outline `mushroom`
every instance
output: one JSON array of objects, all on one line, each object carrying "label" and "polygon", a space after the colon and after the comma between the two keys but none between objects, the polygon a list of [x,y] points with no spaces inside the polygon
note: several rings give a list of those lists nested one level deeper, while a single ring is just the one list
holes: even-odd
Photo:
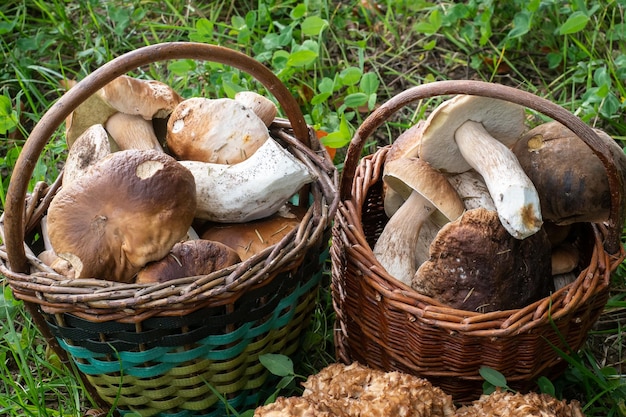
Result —
[{"label": "mushroom", "polygon": [[127,150],[113,153],[98,162],[85,174],[60,190],[51,201],[48,213],[48,228],[51,246],[60,257],[67,260],[73,266],[77,278],[94,277],[123,282],[131,282],[139,269],[149,262],[163,258],[176,242],[180,241],[187,233],[193,220],[196,204],[196,191],[193,175],[166,153],[150,150]]},{"label": "mushroom", "polygon": [[105,124],[105,129],[117,145],[120,150],[134,149],[145,150],[151,149],[163,152],[163,149],[157,138],[152,122],[138,115],[132,115],[118,112],[109,117]]},{"label": "mushroom", "polygon": [[268,127],[273,123],[278,111],[277,106],[270,100],[264,96],[252,91],[242,91],[235,94],[234,100],[244,105],[252,110],[264,123]]},{"label": "mushroom", "polygon": [[[136,115],[148,120],[167,117],[182,100],[179,94],[166,84],[155,80],[143,80],[125,75],[121,75],[105,85],[102,89],[93,94],[77,107],[66,119],[66,139],[70,149],[77,137],[88,128],[95,124],[105,124],[109,117],[119,112],[131,115]],[[67,87],[73,87],[77,82],[68,80],[63,84]]]},{"label": "mushroom", "polygon": [[221,243],[208,240],[199,239],[176,243],[171,250],[164,258],[147,264],[137,273],[136,282],[141,284],[152,283],[160,283],[183,277],[207,275],[211,273],[233,265],[241,261],[237,253],[231,248]]},{"label": "mushroom", "polygon": [[485,312],[520,308],[548,295],[553,288],[551,277],[550,241],[543,229],[522,240],[516,239],[508,233],[501,223],[496,212],[482,208],[468,210],[459,218],[443,226],[430,246],[430,258],[419,267],[412,281],[412,287],[417,291],[451,307],[464,310]]},{"label": "mushroom", "polygon": [[378,417],[401,416],[453,416],[455,409],[450,395],[445,394],[443,390],[434,386],[428,381],[409,374],[398,372],[386,372],[369,368],[355,362],[349,365],[345,365],[337,363],[329,365],[318,373],[309,377],[303,384],[304,388],[303,397],[317,404],[323,404],[334,412],[341,412],[354,417],[365,416]]},{"label": "mushroom", "polygon": [[459,173],[473,168],[483,177],[495,204],[501,222],[510,234],[519,239],[523,239],[537,232],[542,224],[540,201],[534,186],[509,148],[525,130],[523,107],[501,100],[475,96],[459,95],[439,105],[429,116],[424,128],[419,151],[420,157],[442,172]]},{"label": "mushroom", "polygon": [[90,127],[81,134],[76,140],[68,152],[64,167],[62,182],[65,187],[86,173],[91,166],[111,153],[111,148],[107,132],[101,124],[97,124]]},{"label": "mushroom", "polygon": [[430,216],[436,213],[450,220],[455,219],[460,216],[464,209],[462,202],[445,177],[439,172],[433,169],[420,158],[399,158],[386,164],[383,179],[389,188],[394,190],[406,200],[389,220],[378,239],[374,247],[373,252],[376,258],[389,274],[398,280],[409,285],[418,265],[414,255],[419,233],[423,223]]},{"label": "mushroom", "polygon": [[315,178],[305,165],[273,139],[269,137],[254,154],[244,161],[231,165],[219,164],[194,161],[180,161],[181,165],[189,169],[194,176],[197,189],[198,202],[196,218],[223,223],[246,222],[270,216],[288,201],[303,185],[312,182]]},{"label": "mushroom", "polygon": [[274,402],[257,407],[254,412],[253,417],[349,417],[349,415],[342,412],[340,409],[328,407],[323,403],[314,402],[305,397],[291,396],[293,397],[278,397]]},{"label": "mushroom", "polygon": [[482,417],[486,416],[517,417],[539,416],[546,417],[584,417],[579,401],[573,400],[568,403],[566,400],[559,400],[545,393],[540,393],[530,392],[526,394],[507,392],[498,390],[488,395],[484,395],[472,403],[458,408],[455,415],[457,417]]},{"label": "mushroom", "polygon": [[175,108],[168,121],[166,141],[169,150],[178,160],[189,160],[222,164],[235,164],[245,160],[255,153],[269,137],[269,133],[265,124],[250,108],[232,99],[227,98],[213,99],[195,97],[184,100]]},{"label": "mushroom", "polygon": [[[602,222],[608,219],[611,203],[609,186],[606,170],[600,160],[582,140],[561,123],[554,121],[539,125],[524,134],[512,149],[528,176],[533,182],[539,194],[543,217],[559,225],[565,225],[577,222]],[[615,140],[596,128],[597,135],[606,142],[615,157],[616,163],[622,172],[625,172],[626,156]]]},{"label": "mushroom", "polygon": [[214,223],[209,225],[206,230],[202,233],[201,238],[215,241],[223,243],[237,252],[242,261],[251,257],[269,247],[274,245],[282,240],[286,235],[299,226],[303,217],[306,212],[306,208],[297,206],[287,205],[291,207],[286,214],[284,209],[266,218],[242,223]]},{"label": "mushroom", "polygon": [[571,272],[578,267],[580,257],[578,249],[571,243],[567,242],[563,242],[552,249],[551,254],[551,267],[552,275],[559,275]]}]

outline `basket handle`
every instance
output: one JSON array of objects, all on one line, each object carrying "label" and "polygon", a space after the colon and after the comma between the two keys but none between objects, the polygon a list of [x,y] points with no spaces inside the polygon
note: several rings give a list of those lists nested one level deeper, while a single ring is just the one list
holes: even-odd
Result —
[{"label": "basket handle", "polygon": [[169,42],[143,47],[122,55],[110,61],[87,76],[56,101],[34,127],[16,162],[6,196],[5,215],[5,242],[9,265],[14,272],[25,273],[29,270],[24,247],[25,230],[23,225],[24,219],[25,200],[29,182],[40,154],[48,141],[70,113],[90,96],[115,78],[141,66],[163,60],[184,59],[193,59],[217,62],[237,68],[249,74],[264,85],[277,100],[288,118],[296,138],[306,146],[310,147],[310,133],[298,103],[278,78],[265,66],[251,57],[231,49],[214,45],[190,42]]},{"label": "basket handle", "polygon": [[412,87],[394,96],[374,111],[364,120],[355,133],[347,150],[340,186],[340,202],[350,199],[356,170],[366,139],[384,122],[393,114],[403,107],[416,101],[441,95],[462,94],[481,96],[504,100],[530,108],[550,117],[566,126],[586,143],[601,161],[607,172],[610,191],[611,205],[609,214],[607,239],[604,243],[605,250],[611,254],[617,253],[620,247],[621,233],[625,218],[625,206],[624,179],[618,169],[607,146],[592,129],[579,118],[557,104],[528,92],[499,84],[468,80],[454,80],[450,81],[439,81]]}]

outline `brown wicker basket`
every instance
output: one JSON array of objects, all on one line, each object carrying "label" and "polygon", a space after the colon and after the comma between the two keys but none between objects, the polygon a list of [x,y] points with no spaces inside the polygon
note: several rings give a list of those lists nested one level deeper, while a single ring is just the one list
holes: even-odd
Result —
[{"label": "brown wicker basket", "polygon": [[[384,370],[399,370],[425,377],[461,402],[475,400],[482,392],[481,365],[502,371],[511,387],[521,390],[531,389],[539,376],[554,377],[564,370],[566,363],[553,347],[572,353],[582,345],[590,328],[601,313],[609,295],[609,277],[626,255],[620,241],[624,215],[624,184],[610,154],[591,128],[570,113],[549,101],[511,87],[475,81],[442,81],[415,87],[404,91],[383,104],[360,125],[349,146],[340,187],[340,205],[335,217],[331,250],[333,303],[336,313],[336,353],[339,360],[348,363],[355,361]],[[466,94],[497,98],[516,103],[537,111],[566,125],[587,143],[604,163],[609,177],[612,203],[610,218],[606,224],[582,224],[582,233],[587,246],[579,275],[575,281],[548,297],[519,310],[482,313],[452,309],[418,293],[390,276],[375,258],[372,249],[387,220],[382,203],[382,173],[389,146],[360,159],[365,141],[375,129],[402,107],[422,99],[453,94]]]},{"label": "brown wicker basket", "polygon": [[[260,363],[259,355],[266,353],[295,354],[312,311],[328,254],[332,218],[338,204],[337,172],[325,149],[316,138],[314,131],[306,124],[297,102],[268,68],[244,54],[226,48],[205,44],[181,42],[159,44],[138,49],[114,59],[81,81],[56,102],[35,126],[16,164],[7,195],[5,212],[0,220],[0,235],[4,243],[0,248],[0,267],[16,297],[22,300],[49,343],[63,360],[71,359],[95,400],[105,409],[113,408],[122,414],[131,411],[146,416],[224,415],[226,408],[241,411],[255,406],[275,389],[269,382],[270,374]],[[234,266],[203,276],[182,278],[163,284],[123,284],[97,278],[69,280],[42,264],[36,257],[40,243],[36,238],[41,219],[60,185],[60,178],[53,184],[38,183],[32,193],[26,193],[34,166],[44,146],[69,113],[88,97],[116,77],[144,65],[171,59],[192,59],[218,62],[247,72],[262,84],[277,100],[288,119],[276,119],[270,127],[270,135],[310,169],[317,179],[302,189],[294,203],[306,208],[306,214],[298,227],[275,245]]]}]

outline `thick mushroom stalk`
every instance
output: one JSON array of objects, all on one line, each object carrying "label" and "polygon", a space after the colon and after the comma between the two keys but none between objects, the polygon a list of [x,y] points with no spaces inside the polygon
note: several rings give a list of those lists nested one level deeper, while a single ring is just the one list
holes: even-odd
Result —
[{"label": "thick mushroom stalk", "polygon": [[195,161],[179,161],[183,166],[190,170],[195,179],[198,203],[196,217],[200,219],[228,223],[246,222],[270,216],[280,209],[302,186],[315,180],[314,176],[303,163],[272,139],[268,138],[262,146],[248,159],[233,165]]},{"label": "thick mushroom stalk", "polygon": [[433,213],[438,211],[449,220],[455,219],[461,215],[464,209],[463,203],[443,174],[433,169],[425,162],[418,158],[400,158],[386,164],[385,171],[383,178],[389,188],[394,190],[405,199],[404,203],[400,206],[390,219],[378,239],[374,247],[373,252],[376,258],[390,275],[409,286],[419,264],[415,254],[421,228],[424,223]]},{"label": "thick mushroom stalk", "polygon": [[533,184],[524,172],[510,148],[524,132],[524,112],[521,106],[500,100],[482,97],[461,95],[442,103],[427,119],[420,146],[420,156],[435,168],[445,172],[458,173],[474,168],[484,179],[496,207],[500,221],[507,231],[517,239],[523,239],[537,232],[541,227],[542,221],[539,197]]},{"label": "thick mushroom stalk", "polygon": [[455,132],[455,139],[461,153],[467,162],[482,176],[495,204],[500,220],[507,231],[513,236],[519,239],[523,239],[537,232],[542,224],[539,196],[532,182],[525,173],[512,151],[499,141],[493,138],[480,122],[467,121]]}]

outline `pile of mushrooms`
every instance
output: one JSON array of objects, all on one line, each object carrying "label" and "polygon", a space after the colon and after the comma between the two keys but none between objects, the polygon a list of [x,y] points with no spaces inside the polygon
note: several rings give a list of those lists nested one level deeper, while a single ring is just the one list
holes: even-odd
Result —
[{"label": "pile of mushrooms", "polygon": [[[386,154],[383,176],[383,195],[385,212],[389,218],[373,249],[374,257],[392,277],[418,291],[454,308],[484,312],[520,308],[546,296],[575,279],[580,269],[577,226],[585,222],[603,222],[608,219],[610,196],[607,175],[603,165],[583,141],[558,122],[546,122],[527,132],[524,107],[506,101],[478,96],[458,95],[438,106],[429,116],[400,135]],[[626,172],[626,156],[614,140],[605,133],[598,130],[598,135],[608,143],[621,172]]]},{"label": "pile of mushrooms", "polygon": [[539,394],[532,392],[526,394],[496,391],[462,407],[455,407],[450,396],[427,380],[400,372],[386,372],[369,368],[355,362],[349,365],[332,364],[321,370],[318,374],[309,376],[303,384],[304,388],[303,396],[279,397],[272,403],[257,407],[254,414],[255,417],[291,417],[300,416],[349,417],[376,416],[457,417],[489,416],[510,417],[534,416],[555,417],[583,417],[581,405],[576,401],[559,400],[546,394]]},{"label": "pile of mushrooms", "polygon": [[52,200],[41,227],[45,248],[39,258],[58,273],[71,278],[98,278],[127,283],[155,283],[188,276],[205,275],[245,260],[264,250],[298,226],[306,210],[289,204],[289,200],[306,184],[316,180],[308,167],[269,135],[268,128],[276,116],[278,110],[272,101],[254,92],[240,92],[233,99],[183,98],[167,84],[123,75],[112,81],[76,108],[66,120],[68,151],[61,188]]}]

